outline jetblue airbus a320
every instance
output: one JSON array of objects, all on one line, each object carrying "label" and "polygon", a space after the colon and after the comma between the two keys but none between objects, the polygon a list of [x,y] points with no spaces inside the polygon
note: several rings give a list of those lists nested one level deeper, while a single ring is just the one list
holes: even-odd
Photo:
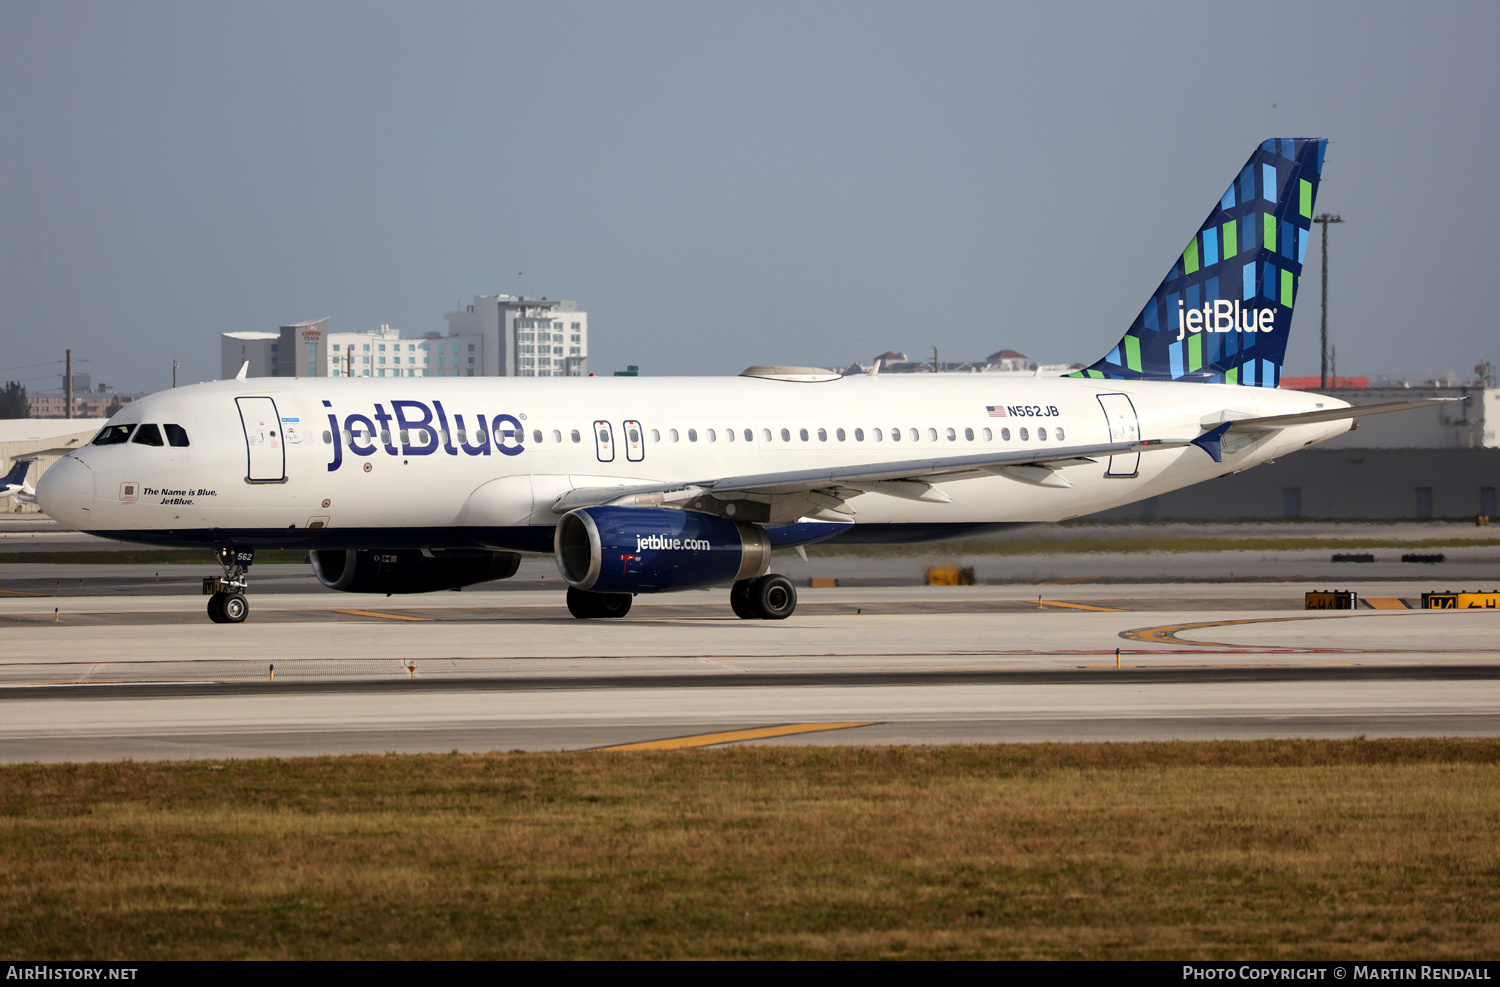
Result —
[{"label": "jetblue airbus a320", "polygon": [[88,446],[72,452],[40,477],[35,496],[48,515],[73,528],[113,539],[213,549],[225,573],[211,585],[208,614],[219,623],[245,620],[247,572],[257,547],[307,548],[317,578],[338,591],[398,593],[447,589],[512,575],[523,553],[551,553],[568,586],[569,609],[578,618],[623,616],[635,595],[732,584],[731,605],[741,618],[785,619],[797,605],[792,583],[769,570],[774,550],[823,541],[910,543],[1086,515],[1257,465],[1347,431],[1356,416],[1429,404],[1421,401],[1355,408],[1329,396],[1277,389],[1327,141],[1274,138],[1257,147],[1120,342],[1094,365],[1063,378],[939,375],[846,377],[807,368],[755,367],[734,378],[268,378],[221,381],[162,392],[121,409]]}]

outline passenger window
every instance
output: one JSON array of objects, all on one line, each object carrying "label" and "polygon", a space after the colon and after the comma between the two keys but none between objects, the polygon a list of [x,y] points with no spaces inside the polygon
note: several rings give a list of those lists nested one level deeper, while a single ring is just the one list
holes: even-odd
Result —
[{"label": "passenger window", "polygon": [[866,439],[862,428],[856,428],[854,431],[854,437],[857,442],[862,442]]},{"label": "passenger window", "polygon": [[826,429],[819,428],[817,432],[818,437],[821,442],[827,442],[827,434]]},{"label": "passenger window", "polygon": [[1019,429],[1019,437],[1021,441],[1029,441],[1029,434],[1028,429],[1023,427]]},{"label": "passenger window", "polygon": [[561,433],[560,430],[552,430],[552,441],[558,443],[562,441]]},{"label": "passenger window", "polygon": [[836,437],[839,442],[842,442],[846,441],[846,434],[844,429],[840,428],[836,430]]},{"label": "passenger window", "polygon": [[873,431],[873,439],[878,442],[883,440],[882,430],[876,427]]},{"label": "passenger window", "polygon": [[901,441],[901,432],[899,428],[893,428],[891,431],[891,440],[897,442]]},{"label": "passenger window", "polygon": [[104,445],[121,444],[127,442],[136,425],[133,424],[110,425],[103,428],[93,441],[94,445]]},{"label": "passenger window", "polygon": [[735,441],[735,433],[733,429],[726,429],[725,432],[726,440],[730,442]]},{"label": "passenger window", "polygon": [[[915,428],[911,428],[909,431],[909,436],[912,441],[919,441],[919,430]],[[936,438],[935,430],[930,430],[932,439]]]},{"label": "passenger window", "polygon": [[1054,430],[1055,439],[1060,442],[1065,438],[1063,429],[1059,427]]},{"label": "passenger window", "polygon": [[801,440],[805,442],[809,440],[809,434],[807,428],[803,428],[799,430],[799,436]]},{"label": "passenger window", "polygon": [[946,437],[948,441],[956,441],[956,431],[952,428],[948,428],[946,431]]},{"label": "passenger window", "polygon": [[[1002,428],[1000,433],[1002,440],[1007,442],[1011,440],[1011,434],[1009,428]],[[989,439],[989,430],[986,428],[986,438]]]},{"label": "passenger window", "polygon": [[159,427],[154,424],[143,424],[138,428],[132,443],[152,446],[160,446],[164,444]]},{"label": "passenger window", "polygon": [[651,431],[651,437],[653,442],[661,442],[661,432],[657,429],[653,428]]},{"label": "passenger window", "polygon": [[1047,437],[1047,433],[1045,428],[1038,428],[1038,439],[1041,441],[1046,441]]},{"label": "passenger window", "polygon": [[[332,432],[329,430],[323,430],[322,437],[325,445],[331,445],[333,440]],[[177,445],[177,442],[170,442],[171,445]],[[169,432],[169,442],[171,437]]]},{"label": "passenger window", "polygon": [[790,442],[791,438],[789,429],[783,428],[781,431],[781,437],[783,442]]},{"label": "passenger window", "polygon": [[[163,426],[168,444],[174,447],[188,447],[190,444],[186,430],[177,424],[168,423]],[[331,443],[333,437],[325,430],[325,443]]]},{"label": "passenger window", "polygon": [[690,442],[694,442],[698,441],[698,435],[695,429],[689,429],[687,432],[688,439]]},{"label": "passenger window", "polygon": [[627,429],[627,438],[629,443],[634,444],[639,444],[641,441],[641,435],[639,430],[636,426],[632,426]]},{"label": "passenger window", "polygon": [[714,429],[707,429],[705,432],[705,437],[708,442],[716,442],[716,433]]},{"label": "passenger window", "polygon": [[[573,443],[577,443],[581,442],[581,435],[579,430],[575,429],[570,431],[570,438]],[[463,435],[461,431],[459,435]]]},{"label": "passenger window", "polygon": [[543,443],[543,434],[541,430],[533,430],[533,441],[538,444]]},{"label": "passenger window", "polygon": [[753,430],[746,428],[743,432],[744,441],[748,442],[753,441]]},{"label": "passenger window", "polygon": [[964,433],[966,441],[973,441],[975,436],[972,428],[966,428]]}]

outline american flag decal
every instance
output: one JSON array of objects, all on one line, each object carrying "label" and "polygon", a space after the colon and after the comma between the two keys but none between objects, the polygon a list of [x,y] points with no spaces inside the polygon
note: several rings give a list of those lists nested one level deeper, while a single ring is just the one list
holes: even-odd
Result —
[{"label": "american flag decal", "polygon": [[986,406],[990,418],[991,417],[1007,417],[1007,413],[1004,406]]}]

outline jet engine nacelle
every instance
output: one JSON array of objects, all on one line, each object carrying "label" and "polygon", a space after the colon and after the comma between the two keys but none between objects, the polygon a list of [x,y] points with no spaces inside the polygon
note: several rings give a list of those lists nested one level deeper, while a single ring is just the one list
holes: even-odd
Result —
[{"label": "jet engine nacelle", "polygon": [[577,509],[564,515],[557,526],[554,541],[556,559],[564,579],[576,589],[598,593],[648,593],[705,588],[763,575],[770,565],[771,541],[762,528],[701,513],[672,509],[601,506]]},{"label": "jet engine nacelle", "polygon": [[517,570],[521,557],[519,553],[478,550],[438,550],[429,554],[418,550],[315,550],[308,554],[315,574],[324,587],[354,593],[416,593],[451,589],[512,576]]}]

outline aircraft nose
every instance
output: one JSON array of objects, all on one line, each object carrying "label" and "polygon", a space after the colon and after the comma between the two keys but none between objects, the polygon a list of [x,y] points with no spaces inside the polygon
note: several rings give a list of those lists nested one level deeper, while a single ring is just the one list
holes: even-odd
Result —
[{"label": "aircraft nose", "polygon": [[39,505],[48,516],[71,528],[82,530],[87,529],[95,491],[95,479],[92,470],[79,459],[69,456],[61,459],[43,473],[36,483],[36,498]]}]

